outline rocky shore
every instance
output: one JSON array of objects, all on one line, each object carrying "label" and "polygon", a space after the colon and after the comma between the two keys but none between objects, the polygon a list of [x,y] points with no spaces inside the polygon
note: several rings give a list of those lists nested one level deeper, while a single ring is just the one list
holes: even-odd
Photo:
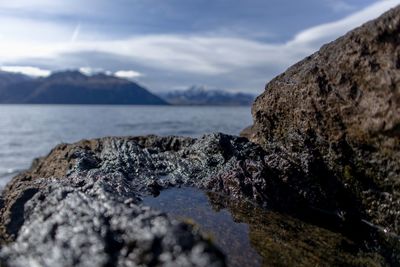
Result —
[{"label": "rocky shore", "polygon": [[228,261],[220,249],[195,224],[174,218],[141,203],[145,196],[157,196],[167,188],[194,187],[209,193],[209,198],[214,207],[230,210],[235,220],[250,225],[250,239],[263,259],[262,266],[293,265],[400,266],[400,11],[398,7],[323,47],[319,51],[290,68],[267,85],[264,93],[256,99],[253,108],[254,125],[243,132],[243,138],[218,133],[196,138],[147,136],[143,137],[109,137],[59,145],[45,157],[35,160],[29,170],[18,175],[4,188],[0,203],[0,266],[225,266]]}]

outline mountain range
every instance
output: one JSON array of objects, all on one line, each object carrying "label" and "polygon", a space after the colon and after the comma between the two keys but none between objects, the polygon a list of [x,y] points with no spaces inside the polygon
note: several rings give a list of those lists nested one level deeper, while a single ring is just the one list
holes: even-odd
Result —
[{"label": "mountain range", "polygon": [[175,105],[223,105],[240,106],[244,106],[251,105],[255,98],[255,96],[250,94],[242,93],[232,93],[220,90],[214,89],[207,89],[202,86],[193,86],[186,90],[178,90],[159,94],[164,99],[169,103]]},{"label": "mountain range", "polygon": [[168,103],[139,85],[131,81],[102,73],[96,74],[92,76],[88,76],[78,71],[64,71],[55,73],[45,78],[33,78],[20,74],[16,74],[5,72],[0,72],[0,103],[19,104],[115,104],[138,105],[167,105]]},{"label": "mountain range", "polygon": [[101,73],[89,76],[82,73],[76,70],[56,72],[45,78],[34,78],[22,74],[0,71],[0,104],[112,104],[135,105],[227,105],[235,106],[240,105],[250,105],[256,96],[243,93],[232,93],[215,89],[211,90],[200,86],[193,86],[186,90],[165,92],[157,95],[149,91],[140,85],[132,81]]}]

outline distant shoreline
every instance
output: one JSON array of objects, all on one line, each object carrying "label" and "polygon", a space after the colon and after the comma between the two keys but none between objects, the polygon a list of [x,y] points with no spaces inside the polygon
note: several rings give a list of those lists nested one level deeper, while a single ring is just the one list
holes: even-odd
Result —
[{"label": "distant shoreline", "polygon": [[250,107],[253,105],[225,105],[199,104],[168,104],[170,103],[164,104],[108,104],[96,103],[94,104],[90,103],[86,104],[80,103],[0,103],[0,106],[12,105],[35,106],[43,106],[41,105],[50,106],[142,106],[173,107]]}]

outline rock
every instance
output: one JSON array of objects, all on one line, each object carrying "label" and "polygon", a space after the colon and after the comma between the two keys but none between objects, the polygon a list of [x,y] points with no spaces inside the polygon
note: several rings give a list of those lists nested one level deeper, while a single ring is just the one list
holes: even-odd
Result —
[{"label": "rock", "polygon": [[224,260],[223,255],[197,232],[188,225],[168,219],[165,215],[137,205],[134,194],[129,199],[127,194],[113,189],[122,182],[122,178],[117,182],[97,177],[93,174],[83,180],[78,177],[71,178],[76,182],[80,180],[85,182],[84,187],[70,187],[68,179],[40,179],[35,182],[42,188],[25,204],[23,216],[24,221],[15,242],[0,251],[0,260],[8,266],[144,266],[224,266]]},{"label": "rock", "polygon": [[375,20],[367,23],[333,42],[323,46],[319,51],[293,66],[267,84],[264,92],[256,100],[252,108],[254,123],[251,131],[246,130],[246,136],[256,143],[260,144],[268,151],[275,151],[275,155],[296,164],[304,175],[294,176],[283,175],[284,182],[313,208],[339,214],[346,220],[363,221],[380,227],[395,234],[400,234],[400,44],[400,7],[396,7]]},{"label": "rock", "polygon": [[[112,137],[90,140],[86,140],[73,144],[62,144],[53,149],[48,156],[34,161],[31,169],[15,177],[5,188],[3,194],[3,207],[0,217],[0,222],[4,227],[4,233],[0,237],[12,241],[19,228],[15,227],[20,217],[20,208],[38,189],[35,179],[42,178],[85,177],[89,174],[96,172],[98,177],[111,176],[125,179],[112,190],[136,192],[138,196],[149,194],[156,195],[163,189],[174,186],[184,185],[221,193],[232,198],[247,200],[269,208],[301,210],[302,199],[283,182],[284,177],[289,177],[302,175],[301,171],[289,161],[275,156],[275,153],[267,153],[258,145],[251,143],[245,138],[236,137],[222,134],[210,134],[198,139],[179,137],[158,137],[154,136],[138,137]],[[68,185],[86,183],[84,179],[77,182],[70,180]]]},{"label": "rock", "polygon": [[240,136],[248,139],[251,140],[253,139],[253,135],[252,137],[253,133],[252,126],[249,126],[247,127],[240,132]]},{"label": "rock", "polygon": [[[168,187],[172,183],[181,183],[180,171],[194,173],[200,169],[189,169],[183,161],[179,167],[170,164],[179,164],[181,147],[195,142],[191,139],[177,138],[107,138],[82,142],[72,145],[59,145],[47,157],[37,160],[30,170],[16,177],[3,192],[4,204],[1,216],[4,240],[13,242],[1,250],[0,261],[7,266],[94,266],[131,266],[135,265],[156,266],[224,266],[224,256],[210,243],[188,225],[169,219],[163,214],[139,206],[140,196],[151,190],[145,186],[150,182],[157,182],[163,187]],[[208,158],[199,154],[198,165],[190,166],[194,168],[207,163],[201,161],[223,160],[222,155],[214,159]],[[173,172],[170,177],[161,179],[159,172]]]},{"label": "rock", "polygon": [[[224,257],[216,248],[188,225],[174,221],[159,213],[139,206],[141,197],[148,194],[154,194],[169,186],[190,185],[202,188],[210,188],[210,181],[231,169],[245,159],[251,160],[263,167],[262,148],[243,139],[220,134],[214,134],[197,139],[174,137],[149,137],[104,138],[69,145],[63,144],[52,150],[48,156],[35,161],[31,169],[14,178],[4,190],[0,219],[2,227],[1,234],[4,243],[10,243],[0,252],[0,260],[3,264],[13,266],[26,266],[37,264],[44,266],[109,266],[155,265],[178,266],[224,266]],[[252,198],[254,193],[237,190],[230,195],[239,198]]]},{"label": "rock", "polygon": [[225,209],[229,210],[233,217],[234,221],[247,224],[249,232],[248,235],[253,248],[261,255],[266,266],[317,266],[322,264],[325,266],[386,266],[388,263],[382,255],[373,250],[362,249],[363,245],[358,243],[360,240],[354,239],[334,231],[311,224],[281,213],[277,213],[270,210],[261,209],[252,205],[247,202],[233,201],[222,196],[216,193],[208,193],[208,197],[212,205],[214,210],[221,210]]},{"label": "rock", "polygon": [[[31,169],[15,177],[6,187],[2,195],[0,218],[0,237],[5,246],[0,252],[0,263],[7,266],[25,266],[35,264],[46,266],[69,266],[73,264],[80,266],[106,266],[110,264],[121,266],[135,265],[208,266],[224,266],[224,257],[210,242],[205,240],[198,232],[184,223],[179,223],[160,213],[141,206],[141,198],[148,195],[156,195],[168,187],[190,186],[217,193],[240,202],[256,204],[263,207],[274,208],[298,215],[311,221],[316,220],[324,224],[321,214],[311,213],[300,195],[282,181],[305,175],[290,161],[280,157],[279,151],[264,151],[261,147],[242,138],[219,134],[210,134],[198,139],[178,137],[110,137],[57,146],[46,157],[35,160]],[[374,242],[377,237],[369,235],[370,231],[359,228],[361,239],[357,243],[364,242],[373,246],[374,250],[367,249],[366,253],[379,253],[393,250],[389,256],[382,256],[392,262],[397,252],[397,243],[379,244],[379,250]],[[328,215],[326,221],[339,220],[338,215]]]},{"label": "rock", "polygon": [[[84,177],[97,171],[98,177],[110,176],[122,181],[112,190],[120,192],[131,191],[139,194],[157,194],[158,191],[171,186],[186,185],[219,190],[212,182],[219,177],[243,165],[245,161],[250,162],[257,168],[262,170],[266,167],[264,163],[264,153],[261,147],[251,143],[244,139],[221,134],[212,134],[199,139],[176,137],[155,137],[157,136],[117,138],[112,137],[80,142],[72,145],[62,144],[53,149],[48,156],[35,161],[31,169],[17,176],[5,188],[3,194],[3,211],[0,217],[0,221],[6,228],[6,232],[2,237],[11,237],[16,234],[18,227],[15,229],[13,218],[18,221],[20,217],[20,206],[40,189],[36,183],[36,178],[71,177],[75,176]],[[238,189],[230,194],[236,198],[264,199],[255,192]],[[269,177],[262,178],[263,187],[265,187]],[[230,181],[235,184],[241,181]],[[70,180],[69,185],[76,182]],[[84,179],[78,183],[86,183]],[[122,176],[126,180],[121,180]]]}]

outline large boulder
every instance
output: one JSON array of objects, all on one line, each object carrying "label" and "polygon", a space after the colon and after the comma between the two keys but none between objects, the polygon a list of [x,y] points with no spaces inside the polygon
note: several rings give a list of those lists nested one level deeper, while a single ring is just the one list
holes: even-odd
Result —
[{"label": "large boulder", "polygon": [[348,220],[361,220],[389,232],[400,233],[400,7],[396,7],[375,20],[369,22],[331,43],[324,45],[319,51],[296,64],[267,84],[265,90],[256,100],[252,108],[254,123],[251,129],[246,129],[245,135],[254,142],[260,144],[268,151],[275,150],[280,157],[298,166],[305,175],[299,176],[285,177],[284,182],[302,197],[313,208],[336,213]]}]

